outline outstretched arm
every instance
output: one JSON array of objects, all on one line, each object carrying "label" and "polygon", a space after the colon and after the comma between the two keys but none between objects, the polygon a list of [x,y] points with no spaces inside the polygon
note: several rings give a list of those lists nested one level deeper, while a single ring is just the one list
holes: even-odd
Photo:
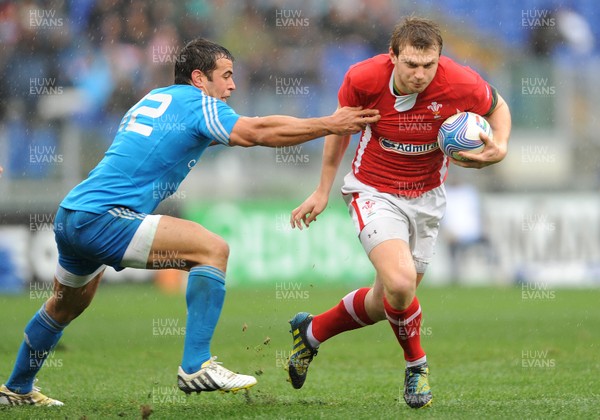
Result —
[{"label": "outstretched arm", "polygon": [[303,119],[286,116],[271,116],[250,118],[241,116],[234,126],[230,136],[230,145],[235,146],[250,147],[259,145],[268,147],[289,146],[298,144],[330,134],[347,135],[359,132],[368,124],[377,122],[380,118],[378,110],[364,110],[359,107],[346,107],[338,109],[334,114],[326,117]]}]

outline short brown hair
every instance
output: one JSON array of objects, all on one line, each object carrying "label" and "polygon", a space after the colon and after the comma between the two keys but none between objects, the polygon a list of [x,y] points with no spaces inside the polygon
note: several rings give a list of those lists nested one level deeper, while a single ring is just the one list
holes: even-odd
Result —
[{"label": "short brown hair", "polygon": [[197,69],[201,71],[206,76],[209,81],[212,81],[212,74],[217,66],[217,60],[221,58],[230,59],[233,63],[234,59],[232,55],[225,47],[203,38],[197,38],[187,43],[180,52],[175,62],[174,71],[174,84],[191,84],[191,73]]},{"label": "short brown hair", "polygon": [[395,55],[398,56],[401,50],[409,45],[415,48],[424,50],[434,47],[439,47],[439,53],[441,54],[443,42],[439,26],[434,22],[428,19],[412,16],[406,18],[395,26],[390,41],[390,47]]}]

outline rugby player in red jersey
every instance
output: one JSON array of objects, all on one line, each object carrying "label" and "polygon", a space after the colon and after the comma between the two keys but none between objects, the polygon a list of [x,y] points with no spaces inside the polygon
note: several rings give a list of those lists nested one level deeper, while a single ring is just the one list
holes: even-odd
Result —
[{"label": "rugby player in red jersey", "polygon": [[[352,66],[348,71],[338,94],[339,106],[359,106],[378,109],[382,119],[363,130],[349,173],[345,176],[342,191],[361,242],[376,271],[374,286],[352,291],[331,309],[314,317],[306,312],[299,313],[290,321],[294,345],[288,364],[288,372],[294,389],[304,385],[309,365],[321,343],[342,332],[359,328],[387,319],[404,353],[406,364],[404,387],[404,399],[411,408],[420,408],[431,404],[432,396],[428,378],[429,371],[426,355],[420,343],[422,309],[416,296],[416,290],[432,257],[440,220],[445,210],[444,182],[450,162],[463,167],[481,168],[501,161],[506,156],[511,124],[510,109],[497,91],[472,69],[460,65],[441,54],[443,42],[438,26],[433,21],[412,16],[397,25],[391,37],[389,53],[376,56]],[[460,111],[470,111],[485,116],[493,129],[493,140],[481,134],[485,147],[481,154],[459,153],[467,161],[459,161],[446,157],[437,146],[437,132],[445,119]],[[308,227],[326,207],[330,190],[351,136],[328,136],[325,141],[321,177],[318,187],[291,215],[292,227]]]}]

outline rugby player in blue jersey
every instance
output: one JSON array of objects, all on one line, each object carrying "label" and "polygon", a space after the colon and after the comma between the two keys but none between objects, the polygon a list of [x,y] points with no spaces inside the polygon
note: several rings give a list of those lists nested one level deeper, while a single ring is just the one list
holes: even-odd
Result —
[{"label": "rugby player in blue jersey", "polygon": [[[210,144],[231,146],[290,146],[329,134],[346,135],[357,132],[379,119],[378,111],[343,107],[328,117],[301,119],[286,116],[246,117],[238,115],[225,103],[235,88],[233,77],[233,56],[224,47],[204,39],[197,39],[186,44],[175,63],[175,85],[152,90],[125,114],[112,144],[101,161],[85,180],[75,187],[60,204],[55,220],[55,234],[59,255],[54,284],[54,292],[26,326],[24,340],[18,352],[13,371],[7,382],[0,387],[0,405],[63,405],[60,401],[44,396],[33,383],[49,352],[57,345],[65,327],[85,310],[92,301],[106,266],[120,270],[125,267],[148,268],[173,267],[173,258],[183,262],[189,274],[186,294],[187,320],[182,362],[178,372],[178,387],[186,393],[208,391],[234,391],[251,387],[256,383],[255,377],[234,373],[216,362],[210,351],[210,343],[223,305],[225,294],[225,277],[229,248],[224,240],[197,223],[168,216],[151,214],[162,200],[173,194]],[[168,189],[156,195],[156,185]]]}]

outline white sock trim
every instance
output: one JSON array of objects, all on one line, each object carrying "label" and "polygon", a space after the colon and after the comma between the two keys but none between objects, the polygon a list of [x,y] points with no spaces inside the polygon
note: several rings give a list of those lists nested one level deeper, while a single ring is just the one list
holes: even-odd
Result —
[{"label": "white sock trim", "polygon": [[408,368],[412,367],[417,366],[426,362],[427,362],[427,358],[426,355],[414,361],[407,361],[406,363],[406,367]]},{"label": "white sock trim", "polygon": [[398,326],[405,326],[409,324],[422,312],[421,308],[420,304],[418,308],[411,316],[404,320],[401,320],[393,318],[389,315],[388,314],[386,310],[385,314],[387,319],[392,323]]},{"label": "white sock trim", "polygon": [[318,348],[321,343],[314,337],[312,327],[312,321],[311,321],[306,331],[307,339],[311,347],[316,348],[314,349]]},{"label": "white sock trim", "polygon": [[362,327],[367,326],[367,324],[362,321],[358,316],[355,311],[353,301],[355,296],[359,289],[357,289],[347,294],[342,300],[344,304],[344,306],[347,312],[352,318],[352,319]]}]

